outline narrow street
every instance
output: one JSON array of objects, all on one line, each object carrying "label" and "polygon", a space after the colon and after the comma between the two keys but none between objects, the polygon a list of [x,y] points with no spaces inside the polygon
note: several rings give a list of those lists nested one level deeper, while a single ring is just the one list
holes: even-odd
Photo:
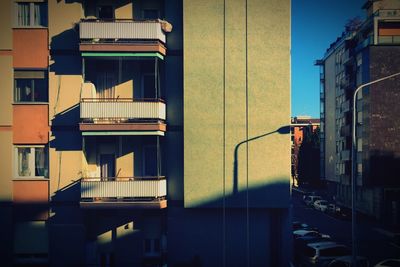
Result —
[{"label": "narrow street", "polygon": [[[293,221],[300,221],[306,223],[311,226],[318,228],[321,233],[330,235],[333,240],[346,245],[351,249],[351,222],[350,218],[347,220],[335,218],[325,213],[318,211],[311,207],[307,207],[302,200],[302,194],[295,190],[293,190],[292,205],[293,203]],[[385,231],[375,224],[371,222],[367,222],[361,219],[358,219],[356,236],[357,240],[357,255],[365,257],[370,261],[371,266],[386,258],[398,258],[400,255],[400,247],[393,243],[389,232]]]}]

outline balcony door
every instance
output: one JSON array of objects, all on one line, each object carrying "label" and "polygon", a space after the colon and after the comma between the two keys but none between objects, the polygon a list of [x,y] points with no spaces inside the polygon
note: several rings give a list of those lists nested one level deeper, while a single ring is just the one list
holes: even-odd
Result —
[{"label": "balcony door", "polygon": [[143,147],[143,176],[149,176],[151,177],[158,176],[158,165],[157,150],[157,146],[153,145],[147,145]]},{"label": "balcony door", "polygon": [[101,174],[101,178],[115,177],[115,155],[113,154],[100,154],[100,160]]},{"label": "balcony door", "polygon": [[115,98],[115,94],[116,76],[114,73],[105,72],[101,72],[97,74],[96,95],[96,97],[100,99],[108,99]]},{"label": "balcony door", "polygon": [[142,75],[142,92],[143,98],[148,99],[154,99],[159,97],[158,94],[156,87],[156,78],[154,74],[152,73],[147,73]]}]

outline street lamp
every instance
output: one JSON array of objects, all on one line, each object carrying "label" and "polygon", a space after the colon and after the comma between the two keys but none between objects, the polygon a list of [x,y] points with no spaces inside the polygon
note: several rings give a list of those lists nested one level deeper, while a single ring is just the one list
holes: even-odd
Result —
[{"label": "street lamp", "polygon": [[351,201],[352,211],[352,266],[356,267],[356,236],[355,232],[356,218],[356,209],[355,211],[356,205],[356,180],[357,166],[356,162],[357,158],[356,153],[357,153],[356,142],[356,106],[357,94],[361,89],[365,87],[394,77],[400,75],[400,72],[388,76],[360,85],[355,91],[353,97],[353,116],[352,139],[352,178],[351,182],[352,190],[352,197]]}]

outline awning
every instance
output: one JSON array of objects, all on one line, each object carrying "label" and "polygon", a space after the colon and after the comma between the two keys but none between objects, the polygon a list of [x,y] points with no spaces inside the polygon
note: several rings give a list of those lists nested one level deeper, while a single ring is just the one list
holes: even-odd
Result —
[{"label": "awning", "polygon": [[141,59],[146,59],[157,57],[161,59],[162,61],[164,58],[164,56],[162,54],[158,53],[126,53],[120,52],[116,53],[112,52],[111,53],[95,52],[83,52],[82,55],[84,57],[125,57]]},{"label": "awning", "polygon": [[164,132],[162,131],[83,131],[82,134],[82,136],[164,136]]}]

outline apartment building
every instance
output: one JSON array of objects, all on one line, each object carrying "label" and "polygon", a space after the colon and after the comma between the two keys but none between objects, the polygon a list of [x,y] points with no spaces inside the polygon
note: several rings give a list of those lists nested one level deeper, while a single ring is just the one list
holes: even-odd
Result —
[{"label": "apartment building", "polygon": [[313,118],[310,116],[296,116],[291,119],[291,145],[292,143],[291,152],[292,176],[292,182],[294,186],[298,186],[298,173],[299,151],[300,147],[305,138],[310,138],[313,133],[315,133],[320,126],[320,119]]},{"label": "apartment building", "polygon": [[357,96],[356,118],[352,118],[354,90],[361,85],[387,76],[400,71],[398,59],[400,40],[400,5],[398,1],[381,0],[383,1],[366,1],[362,8],[366,10],[366,19],[359,22],[355,20],[347,25],[345,31],[328,49],[323,59],[315,63],[320,66],[321,74],[321,144],[322,164],[324,168],[321,177],[326,180],[332,193],[340,204],[350,207],[351,203],[352,122],[356,120],[356,205],[358,211],[381,220],[389,224],[399,224],[399,184],[397,179],[399,146],[398,138],[396,134],[400,126],[397,118],[399,94],[398,89],[400,82],[398,78],[382,81],[363,88]]},{"label": "apartment building", "polygon": [[265,1],[97,0],[78,1],[54,0],[10,0],[1,3],[0,76],[2,87],[0,95],[0,162],[1,236],[2,263],[6,266],[162,266],[286,266],[290,258],[290,136],[283,130],[290,122],[290,1]]}]

